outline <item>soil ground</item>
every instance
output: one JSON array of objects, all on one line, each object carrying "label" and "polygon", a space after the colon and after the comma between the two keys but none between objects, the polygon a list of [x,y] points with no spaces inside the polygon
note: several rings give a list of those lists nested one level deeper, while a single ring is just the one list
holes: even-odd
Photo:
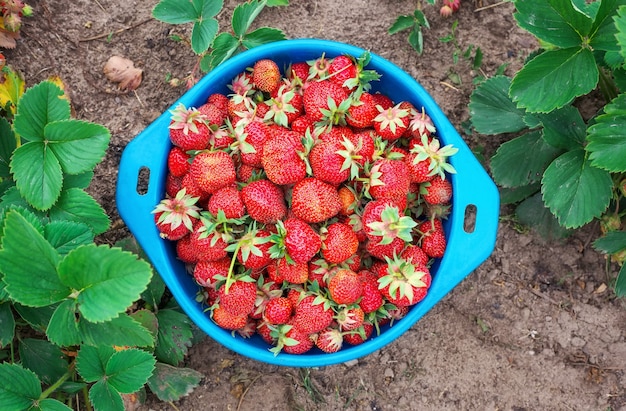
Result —
[{"label": "soil ground", "polygon": [[[298,369],[272,366],[235,354],[207,337],[191,349],[185,365],[205,374],[200,386],[175,404],[161,403],[151,396],[141,410],[487,410],[626,410],[626,303],[616,299],[606,285],[609,281],[605,259],[589,246],[598,233],[597,226],[586,227],[561,242],[548,242],[532,232],[521,230],[511,218],[511,210],[503,205],[496,247],[492,255],[402,337],[379,351],[351,363],[316,369]],[[171,33],[189,35],[189,27],[169,26],[150,18],[157,0],[31,0],[35,16],[26,20],[16,49],[4,52],[9,63],[23,74],[29,86],[57,74],[67,83],[76,117],[103,124],[111,130],[112,142],[104,162],[97,169],[91,191],[111,216],[113,228],[101,241],[110,241],[130,234],[117,214],[114,197],[118,162],[125,145],[185,92],[166,83],[167,76],[184,78],[197,63],[188,46],[169,39]],[[422,3],[432,28],[424,30],[424,54],[418,55],[406,42],[406,32],[391,36],[386,31],[399,14],[411,14],[419,2],[395,0],[366,1],[292,0],[290,6],[264,10],[255,24],[281,28],[289,38],[316,37],[352,43],[387,58],[416,78],[438,103],[474,151],[482,151],[487,159],[506,136],[485,138],[468,133],[464,126],[473,77],[480,74],[493,75],[500,66],[507,63],[506,74],[513,75],[536,45],[532,37],[515,26],[512,3],[499,4],[496,0],[464,1],[460,12],[450,19],[439,18],[436,8]],[[101,74],[104,64],[111,55],[123,55],[144,70],[143,84],[133,93],[122,93]],[[464,50],[471,45],[481,48],[484,57],[479,72],[463,57],[453,62],[454,49]],[[229,0],[219,17],[221,28],[226,28],[236,1]],[[456,18],[456,44],[442,43],[439,39],[449,34]]]}]

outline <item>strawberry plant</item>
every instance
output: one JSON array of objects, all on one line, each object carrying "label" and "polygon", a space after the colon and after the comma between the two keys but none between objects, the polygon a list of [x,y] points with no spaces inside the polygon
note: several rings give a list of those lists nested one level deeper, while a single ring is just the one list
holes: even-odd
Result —
[{"label": "strawberry plant", "polygon": [[[573,0],[516,0],[514,17],[520,27],[537,37],[541,46],[512,78],[500,75],[490,78],[475,89],[470,100],[470,120],[478,134],[493,135],[515,133],[516,137],[500,145],[491,160],[491,170],[494,180],[502,189],[502,202],[517,204],[516,212],[519,219],[549,236],[560,236],[595,220],[599,220],[606,237],[597,241],[595,246],[622,264],[626,247],[623,228],[624,180],[626,169],[626,22],[626,0],[600,0],[589,2]],[[595,101],[587,97],[596,92],[604,99],[591,118],[584,118],[578,107],[591,104]],[[615,282],[616,295],[626,295],[626,274],[623,267]]]},{"label": "strawberry plant", "polygon": [[[408,43],[418,54],[422,54],[423,50],[423,28],[430,28],[430,23],[419,5],[414,11],[412,15],[399,15],[387,32],[391,35],[395,34],[399,32],[408,30],[409,33],[407,39]],[[461,0],[443,0],[440,10],[441,17],[449,17],[460,8]],[[426,0],[427,4],[434,5],[436,0]]]},{"label": "strawberry plant", "polygon": [[250,31],[250,27],[256,18],[266,6],[271,7],[288,5],[288,0],[250,0],[235,7],[232,17],[232,32],[225,32],[219,33],[219,24],[215,17],[223,8],[223,0],[195,0],[191,1],[169,0],[160,0],[153,10],[153,16],[164,23],[173,24],[184,24],[193,23],[191,37],[189,41],[192,51],[199,57],[198,64],[187,85],[194,85],[196,80],[195,71],[199,69],[206,73],[230,57],[243,50],[267,43],[285,39],[285,35],[281,30],[269,27],[261,27]]},{"label": "strawberry plant", "polygon": [[85,404],[98,410],[125,410],[124,402],[139,398],[147,385],[161,400],[176,400],[197,385],[201,376],[192,370],[177,367],[192,342],[193,330],[187,317],[179,312],[175,303],[165,298],[165,287],[147,262],[119,246],[98,245],[95,240],[109,228],[109,219],[102,208],[86,190],[94,176],[93,169],[103,159],[110,140],[110,131],[101,125],[72,118],[69,99],[58,84],[52,81],[44,81],[27,89],[18,73],[5,66],[2,71],[3,80],[0,94],[4,110],[0,122],[0,382],[0,402],[4,410],[70,410]]},{"label": "strawberry plant", "polygon": [[32,14],[32,8],[21,0],[0,0],[0,47],[12,49],[16,47],[16,39],[18,39],[23,17],[30,17]]}]

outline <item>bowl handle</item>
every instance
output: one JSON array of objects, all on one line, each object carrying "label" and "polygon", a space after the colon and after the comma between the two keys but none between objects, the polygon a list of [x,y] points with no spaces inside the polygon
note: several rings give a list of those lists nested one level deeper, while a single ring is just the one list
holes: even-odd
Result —
[{"label": "bowl handle", "polygon": [[[166,133],[164,138],[161,129],[167,129],[168,123],[167,118],[161,117],[149,126],[126,146],[122,154],[119,169],[116,195],[118,211],[122,218],[141,243],[141,231],[149,227],[157,228],[153,222],[151,212],[163,196],[165,181],[164,175],[166,171],[162,165],[166,163],[170,145],[158,140],[168,137]],[[133,226],[138,227],[139,231],[133,231]]]},{"label": "bowl handle", "polygon": [[451,290],[466,276],[486,260],[493,251],[495,246],[499,217],[499,209],[500,201],[498,189],[490,177],[468,148],[460,151],[450,159],[456,170],[453,180],[453,194],[455,198],[448,230],[448,240],[446,252],[439,268],[439,272],[455,273],[445,285],[445,293]]}]

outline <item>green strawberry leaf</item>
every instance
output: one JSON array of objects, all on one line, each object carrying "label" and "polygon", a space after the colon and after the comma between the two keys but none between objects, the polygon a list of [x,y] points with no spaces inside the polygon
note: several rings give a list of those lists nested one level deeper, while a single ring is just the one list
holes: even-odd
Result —
[{"label": "green strawberry leaf", "polygon": [[243,37],[250,27],[252,23],[263,9],[265,5],[264,2],[256,0],[252,0],[241,4],[240,4],[234,9],[232,17],[232,25],[233,31],[236,37],[241,38]]},{"label": "green strawberry leaf", "polygon": [[615,38],[613,43],[615,43],[615,39],[617,40],[617,44],[619,47],[619,51],[621,55],[622,59],[626,59],[626,7],[623,6],[618,9],[617,14],[614,18],[615,25],[616,29]]},{"label": "green strawberry leaf", "polygon": [[44,227],[45,237],[48,242],[54,247],[61,256],[64,256],[74,249],[81,245],[86,245],[94,242],[94,234],[90,227],[85,224],[71,221],[52,221]]},{"label": "green strawberry leaf", "polygon": [[12,312],[11,307],[11,303],[4,301],[6,302],[0,302],[0,324],[2,324],[2,327],[0,327],[0,349],[6,346],[14,340],[15,334],[15,319]]},{"label": "green strawberry leaf", "polygon": [[583,40],[590,32],[593,24],[592,19],[574,7],[570,0],[515,0],[516,11],[514,17],[520,27],[526,30],[545,42],[564,48],[580,46]]},{"label": "green strawberry leaf", "polygon": [[491,160],[491,170],[494,179],[499,186],[506,187],[518,187],[527,185],[541,180],[543,174],[546,168],[562,151],[546,143],[542,137],[541,131],[532,131],[504,143],[500,146]]},{"label": "green strawberry leaf", "polygon": [[100,345],[98,346],[82,346],[80,349],[76,358],[76,368],[83,379],[87,382],[95,382],[106,376],[106,372],[105,370],[106,364],[116,351],[112,346]]},{"label": "green strawberry leaf", "polygon": [[221,33],[214,39],[211,53],[204,56],[201,61],[201,68],[205,73],[216,67],[236,53],[240,45],[239,40],[229,33]]},{"label": "green strawberry leaf", "polygon": [[53,344],[46,340],[30,338],[20,339],[19,350],[21,363],[27,368],[36,373],[40,380],[46,384],[50,385],[57,381],[67,372],[68,366],[68,362],[60,347]]},{"label": "green strawberry leaf", "polygon": [[607,254],[613,254],[621,251],[626,249],[626,231],[610,231],[605,235],[597,239],[593,242],[593,246],[595,249]]},{"label": "green strawberry leaf", "polygon": [[75,300],[71,299],[66,299],[58,305],[50,318],[46,332],[49,341],[61,347],[66,346],[79,345],[83,343],[79,330],[79,323],[76,319],[76,313],[77,309]]},{"label": "green strawberry leaf", "polygon": [[5,410],[25,410],[33,406],[42,394],[41,387],[41,383],[35,373],[22,367],[21,365],[4,362],[0,364],[0,403]]},{"label": "green strawberry leaf", "polygon": [[25,91],[18,103],[17,112],[13,123],[14,131],[23,138],[32,141],[42,142],[44,139],[44,129],[47,124],[54,121],[66,120],[70,118],[71,113],[69,101],[65,98],[62,90],[55,84],[50,81],[43,81]]},{"label": "green strawberry leaf", "polygon": [[129,394],[138,391],[149,379],[155,367],[156,359],[149,353],[145,351],[131,348],[114,353],[106,364],[105,370],[107,383],[119,392]]},{"label": "green strawberry leaf", "polygon": [[101,125],[79,120],[71,119],[49,123],[44,129],[45,142],[60,163],[62,168],[65,173],[74,175],[86,172],[91,170],[103,159],[110,140],[110,133],[108,129]]},{"label": "green strawberry leaf", "polygon": [[179,364],[187,353],[187,349],[191,346],[192,331],[189,318],[185,315],[172,309],[162,309],[157,312],[157,316],[159,327],[157,341],[154,354],[159,361],[175,366]]},{"label": "green strawberry leaf", "polygon": [[12,154],[17,147],[17,142],[11,126],[5,117],[0,117],[0,178],[5,179],[10,177],[10,172],[9,165]]},{"label": "green strawberry leaf", "polygon": [[577,97],[588,93],[596,87],[599,77],[599,73],[592,50],[573,47],[567,49],[547,51],[530,60],[514,77],[509,92],[514,102],[532,112],[548,112],[567,104]]},{"label": "green strawberry leaf", "polygon": [[168,364],[157,362],[153,373],[147,382],[150,389],[161,401],[169,402],[177,400],[189,394],[194,388],[198,386],[204,375],[192,369],[186,368],[180,368],[174,367]]},{"label": "green strawberry leaf", "polygon": [[540,182],[536,182],[523,186],[514,187],[510,188],[502,187],[499,190],[500,196],[500,200],[502,204],[512,204],[517,203],[540,191]]},{"label": "green strawberry leaf", "polygon": [[508,95],[511,79],[505,76],[496,76],[482,82],[472,93],[470,99],[469,108],[472,124],[476,131],[482,134],[492,135],[506,133],[518,132],[526,127],[525,119],[525,110],[518,108]]},{"label": "green strawberry leaf", "polygon": [[626,130],[623,125],[626,124],[626,94],[622,93],[608,104],[604,108],[604,113],[596,117],[595,122],[588,130],[588,139],[589,143],[585,148],[590,153],[589,157],[593,166],[612,172],[626,172]]},{"label": "green strawberry leaf", "polygon": [[248,49],[256,47],[265,44],[277,41],[285,40],[286,36],[282,30],[268,27],[261,27],[247,34],[243,37],[242,42],[243,46]]},{"label": "green strawberry leaf", "polygon": [[571,232],[560,225],[557,219],[544,204],[540,192],[526,199],[517,206],[515,212],[520,223],[533,229],[545,238],[552,239],[557,239],[567,237]]},{"label": "green strawberry leaf", "polygon": [[[47,242],[43,236],[26,218],[16,211],[9,211],[5,217],[2,241],[2,248],[0,252],[0,271],[4,274],[3,281],[6,286],[6,290],[13,300],[28,306],[39,307],[49,305],[62,300],[70,294],[70,289],[61,282],[57,274],[57,266],[61,258],[57,251]],[[36,274],[37,286],[33,288],[33,279]]]},{"label": "green strawberry leaf", "polygon": [[615,291],[617,297],[626,297],[626,266],[623,265],[620,270],[616,279],[616,282],[614,287]]},{"label": "green strawberry leaf", "polygon": [[568,150],[581,148],[585,143],[587,129],[579,110],[572,106],[565,106],[545,114],[541,113],[535,114],[539,118],[543,126],[543,137],[545,141],[553,147]]},{"label": "green strawberry leaf", "polygon": [[58,265],[59,278],[62,282],[73,289],[79,310],[86,320],[94,322],[101,322],[111,320],[123,312],[135,301],[139,298],[140,294],[146,287],[152,275],[151,267],[147,262],[140,260],[134,255],[116,248],[112,248],[90,244],[73,249]]},{"label": "green strawberry leaf", "polygon": [[[24,199],[35,208],[39,210],[48,210],[57,200],[61,192],[63,177],[61,165],[55,155],[51,152],[49,147],[43,142],[28,142],[15,150],[10,166],[15,179],[17,188]],[[39,165],[34,168],[34,164]]]},{"label": "green strawberry leaf", "polygon": [[122,313],[118,317],[106,322],[96,323],[87,321],[81,318],[79,322],[79,331],[81,340],[86,344],[96,346],[104,344],[106,345],[148,347],[154,347],[154,338],[151,332],[140,323],[126,313]]},{"label": "green strawberry leaf", "polygon": [[101,380],[92,385],[92,386],[89,390],[89,398],[96,410],[109,410],[122,411],[125,409],[122,397],[120,393],[104,380]]},{"label": "green strawberry leaf", "polygon": [[194,3],[190,1],[170,0],[162,0],[153,8],[152,13],[154,18],[165,23],[172,24],[182,24],[195,21],[198,17],[198,13]]},{"label": "green strawberry leaf", "polygon": [[109,219],[106,213],[96,201],[96,200],[83,190],[78,188],[71,188],[61,192],[61,194],[57,202],[50,210],[50,220],[67,220],[85,224],[89,226],[96,235],[103,233],[109,228]]},{"label": "green strawberry leaf", "polygon": [[200,55],[208,50],[212,43],[218,31],[219,27],[217,20],[213,18],[197,20],[192,29],[191,40],[191,48],[196,54]]},{"label": "green strawberry leaf", "polygon": [[610,175],[607,171],[594,167],[586,156],[582,148],[561,155],[550,164],[544,173],[542,181],[542,193],[545,204],[556,217],[561,225],[567,228],[577,228],[600,216],[607,208],[611,199],[613,183]]},{"label": "green strawberry leaf", "polygon": [[407,15],[400,15],[388,30],[388,34],[392,35],[404,30],[411,28],[415,23],[414,17]]},{"label": "green strawberry leaf", "polygon": [[[625,12],[623,6],[626,2],[623,0],[603,0],[600,2],[594,2],[593,5],[599,5],[598,11],[595,15],[593,26],[591,30],[589,43],[592,49],[604,51],[619,51],[619,39],[616,43],[616,36],[618,36],[620,31],[623,32],[619,25],[623,24],[623,17],[618,17],[618,14],[623,16]],[[621,24],[618,20],[622,20]]]},{"label": "green strawberry leaf", "polygon": [[59,304],[54,304],[43,307],[28,307],[14,302],[13,307],[18,314],[34,329],[40,332],[45,333],[51,317]]}]

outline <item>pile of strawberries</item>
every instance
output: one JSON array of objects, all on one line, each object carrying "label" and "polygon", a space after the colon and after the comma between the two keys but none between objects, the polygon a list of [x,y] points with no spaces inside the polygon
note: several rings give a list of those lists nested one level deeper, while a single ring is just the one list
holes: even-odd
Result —
[{"label": "pile of strawberries", "polygon": [[274,61],[264,58],[231,80],[229,95],[214,93],[199,107],[178,106],[172,112],[166,196],[153,212],[161,236],[176,243],[177,254],[200,287],[214,323],[247,337],[257,333],[272,346],[271,351],[301,354],[316,346],[324,352],[336,352],[345,344],[361,344],[383,325],[401,318],[426,295],[432,279],[429,268],[435,259],[443,257],[447,244],[441,221],[450,211],[452,189],[447,174],[456,172],[447,159],[458,150],[450,145],[442,146],[429,115],[408,101],[395,102],[381,92],[371,92],[370,83],[381,79],[378,73],[365,69],[370,59],[368,52],[357,58],[346,55],[329,58],[323,55],[313,61],[297,61],[282,70]]}]

